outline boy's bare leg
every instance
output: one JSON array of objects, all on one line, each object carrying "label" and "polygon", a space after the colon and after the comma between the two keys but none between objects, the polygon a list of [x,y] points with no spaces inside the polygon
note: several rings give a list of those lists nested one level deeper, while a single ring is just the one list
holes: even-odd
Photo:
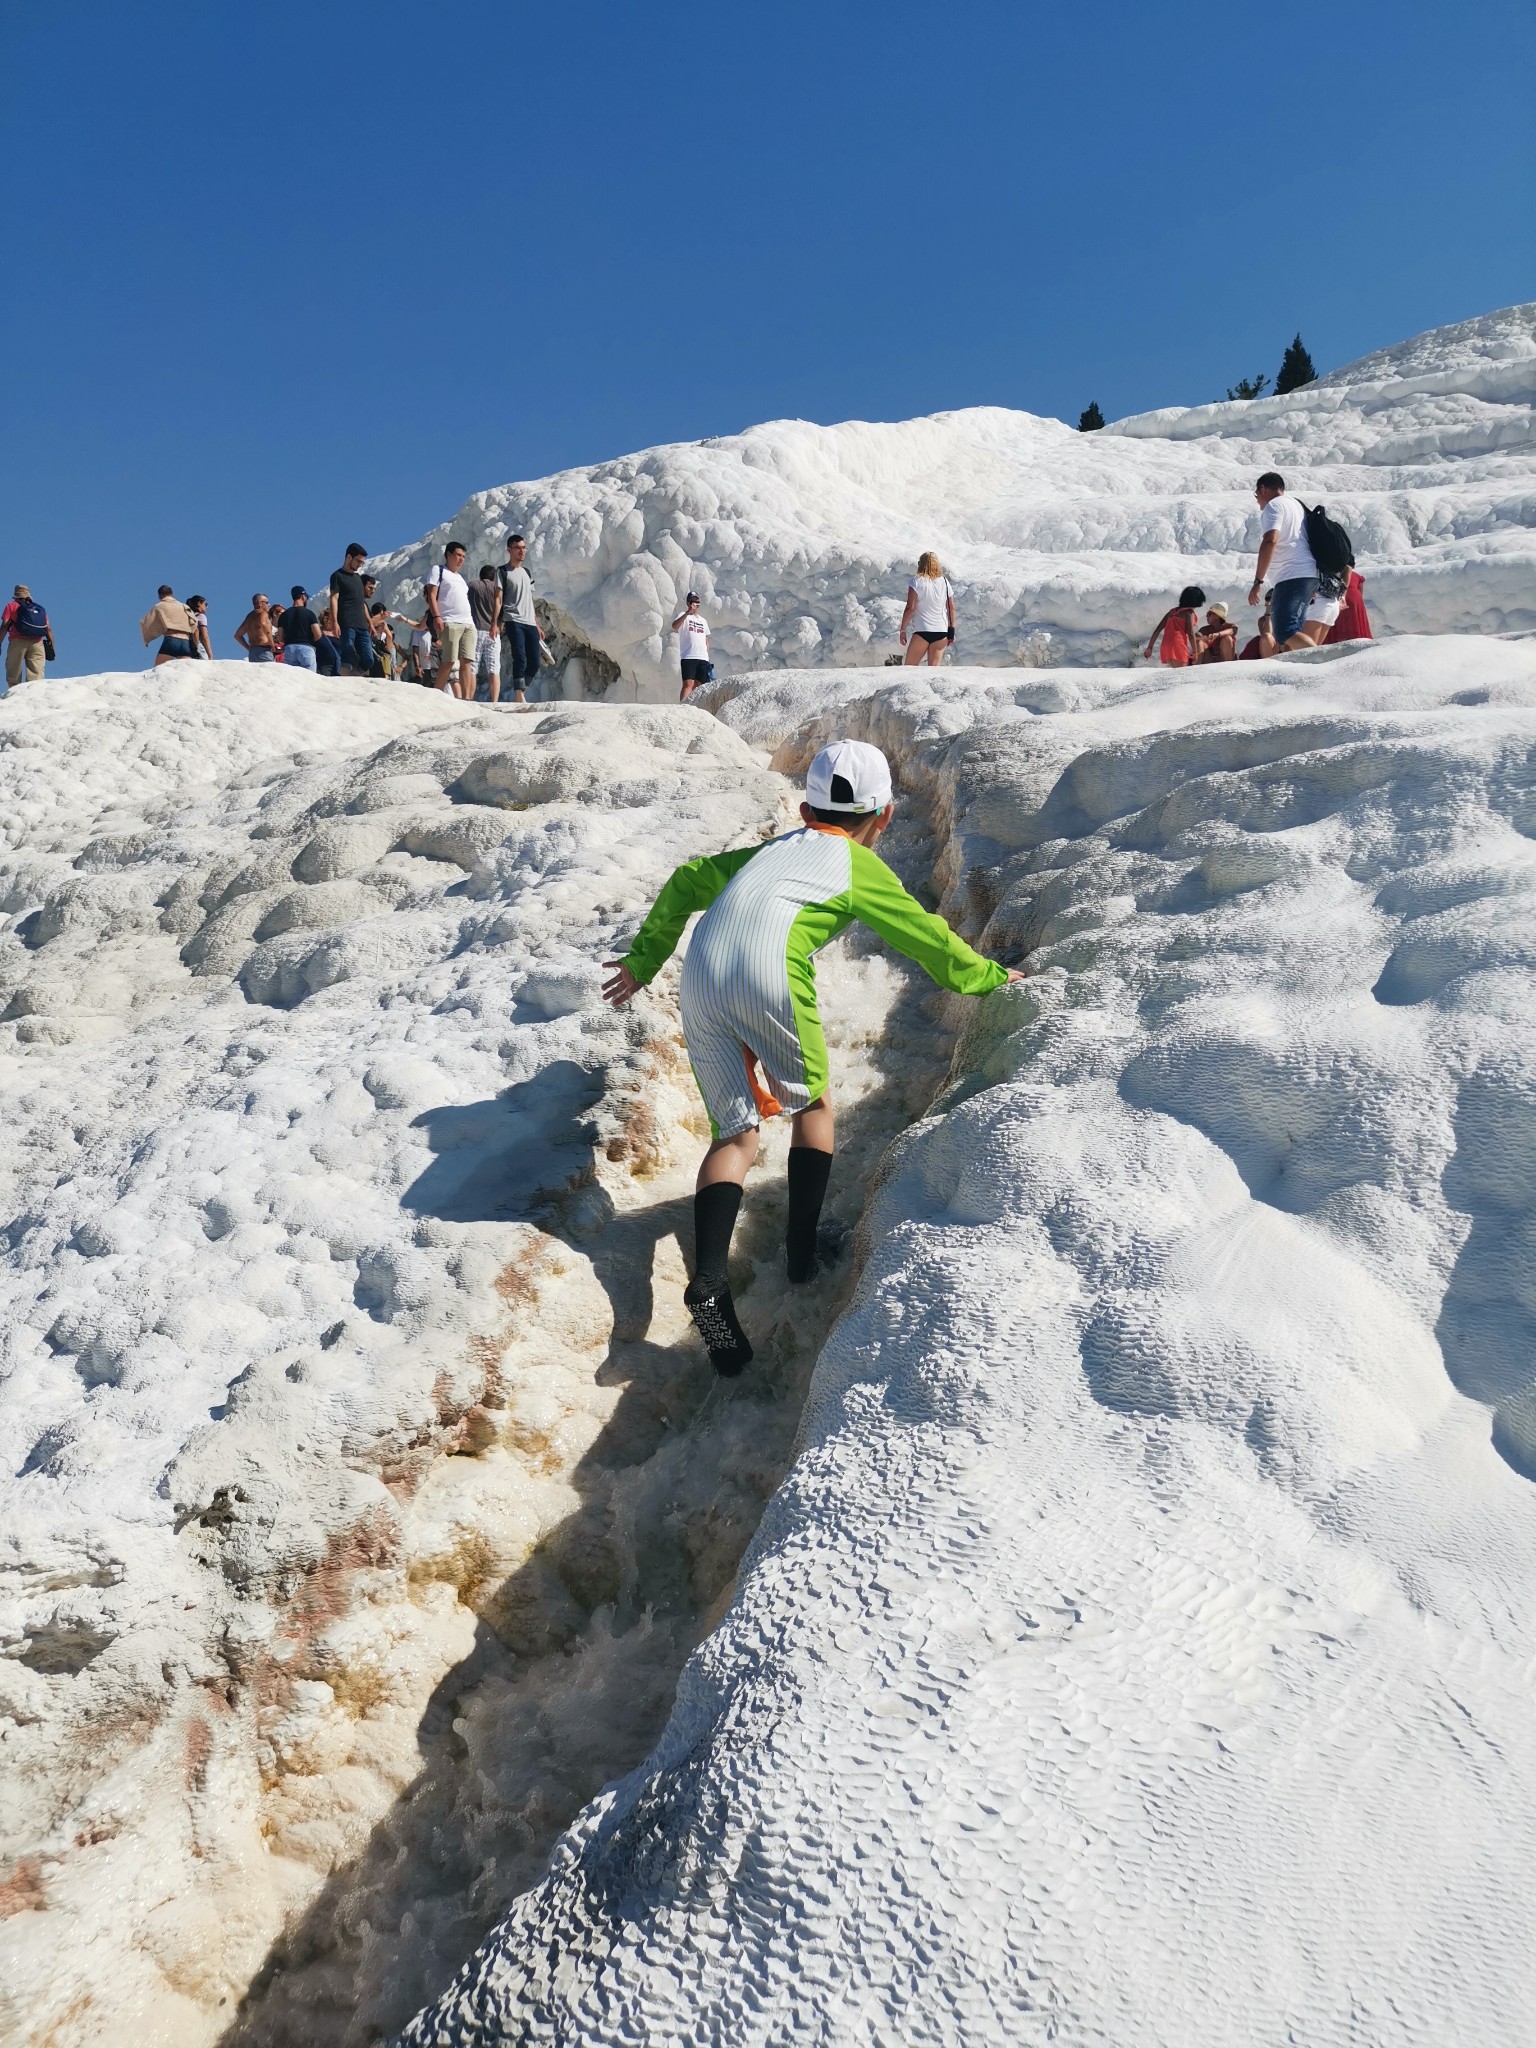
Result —
[{"label": "boy's bare leg", "polygon": [[834,1120],[832,1108],[826,1096],[822,1096],[804,1110],[793,1115],[791,1145],[832,1153],[835,1149]]},{"label": "boy's bare leg", "polygon": [[696,1191],[725,1182],[742,1188],[749,1169],[755,1160],[759,1146],[759,1131],[755,1126],[731,1137],[714,1141],[706,1153],[698,1171]]}]

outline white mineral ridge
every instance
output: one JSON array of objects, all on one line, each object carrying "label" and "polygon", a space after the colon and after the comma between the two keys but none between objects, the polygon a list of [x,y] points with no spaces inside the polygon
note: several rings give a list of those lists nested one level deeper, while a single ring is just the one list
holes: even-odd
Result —
[{"label": "white mineral ridge", "polygon": [[[568,1473],[619,1398],[599,1383],[611,1314],[585,1260],[524,1222],[542,1197],[592,1180],[593,1142],[645,1165],[652,1115],[696,1148],[705,1126],[678,1056],[596,1001],[600,969],[680,858],[775,828],[784,787],[727,727],[694,711],[576,706],[553,714],[484,713],[406,684],[334,683],[218,662],[25,686],[0,707],[0,1089],[4,1090],[0,1384],[0,2037],[30,2044],[213,2042],[280,1929],[411,1779],[431,1686],[474,1645],[473,1586],[498,1582],[569,1509]],[[518,1352],[513,1321],[544,1295],[535,1362]]]},{"label": "white mineral ridge", "polygon": [[676,696],[677,656],[670,625],[690,587],[700,591],[720,675],[765,667],[877,665],[894,652],[907,579],[921,550],[937,549],[957,588],[958,658],[988,665],[1124,664],[1188,582],[1243,611],[1259,536],[1254,478],[1272,467],[1308,502],[1322,501],[1350,527],[1377,633],[1506,631],[1536,627],[1536,303],[1436,330],[1366,357],[1287,397],[1159,410],[1084,436],[1058,421],[992,406],[897,423],[784,421],[476,493],[448,523],[375,563],[392,603],[411,602],[450,531],[468,542],[471,567],[503,561],[506,534],[525,532],[536,582],[622,670],[611,695]]},{"label": "white mineral ridge", "polygon": [[895,1146],[861,1232],[862,1271],[811,1383],[797,1464],[764,1515],[725,1620],[691,1660],[656,1752],[590,1807],[481,1953],[403,2036],[412,2048],[539,2042],[1113,2043],[1128,2048],[1525,2044],[1536,1999],[1530,1871],[1536,1848],[1536,1394],[1536,643],[1411,638],[1200,675],[807,672],[748,679],[721,712],[793,773],[830,732],[876,739],[897,759],[907,803],[930,811],[949,908],[990,951],[1029,962],[1028,982],[967,1006],[949,1087]]}]

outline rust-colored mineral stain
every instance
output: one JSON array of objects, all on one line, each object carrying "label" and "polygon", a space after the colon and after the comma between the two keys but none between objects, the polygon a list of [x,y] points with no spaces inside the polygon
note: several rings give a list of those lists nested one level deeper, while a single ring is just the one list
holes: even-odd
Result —
[{"label": "rust-colored mineral stain", "polygon": [[24,1912],[47,1910],[40,1858],[26,1857],[18,1860],[9,1876],[0,1881],[0,1919],[9,1918]]},{"label": "rust-colored mineral stain", "polygon": [[184,1751],[184,1776],[189,1789],[200,1792],[205,1789],[206,1766],[213,1749],[213,1737],[207,1722],[195,1716],[189,1721],[186,1732]]}]

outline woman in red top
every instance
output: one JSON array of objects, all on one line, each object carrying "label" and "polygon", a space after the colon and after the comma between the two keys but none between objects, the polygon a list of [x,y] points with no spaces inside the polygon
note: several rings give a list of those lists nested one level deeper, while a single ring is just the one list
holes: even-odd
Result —
[{"label": "woman in red top", "polygon": [[1144,654],[1145,658],[1150,658],[1153,646],[1161,635],[1161,661],[1163,665],[1190,666],[1196,659],[1195,642],[1198,629],[1198,608],[1205,603],[1205,593],[1198,586],[1188,586],[1181,592],[1178,606],[1165,613],[1149,638]]},{"label": "woman in red top", "polygon": [[1373,637],[1363,595],[1363,578],[1351,568],[1338,618],[1327,634],[1323,644],[1328,645],[1356,639],[1369,639]]}]

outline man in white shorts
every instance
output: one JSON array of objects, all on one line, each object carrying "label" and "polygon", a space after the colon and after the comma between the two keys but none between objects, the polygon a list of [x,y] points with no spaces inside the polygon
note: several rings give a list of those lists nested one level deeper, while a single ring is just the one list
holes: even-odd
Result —
[{"label": "man in white shorts", "polygon": [[445,544],[443,562],[427,571],[424,592],[429,617],[438,640],[439,660],[436,687],[467,701],[473,697],[476,635],[467,582],[462,572],[467,549],[455,539]]},{"label": "man in white shorts", "polygon": [[1336,595],[1327,583],[1320,582],[1318,590],[1308,603],[1302,623],[1288,645],[1294,648],[1298,642],[1312,646],[1321,645],[1338,619],[1342,606],[1342,595]]},{"label": "man in white shorts", "polygon": [[499,702],[500,676],[500,620],[502,605],[502,594],[494,565],[481,565],[476,581],[469,585],[469,600],[476,631],[475,692],[477,699],[481,683],[485,682],[488,702]]},{"label": "man in white shorts", "polygon": [[709,680],[709,629],[699,610],[699,598],[696,592],[688,591],[684,612],[673,620],[671,630],[679,635],[680,662],[682,683],[680,701],[687,702],[697,687]]}]

